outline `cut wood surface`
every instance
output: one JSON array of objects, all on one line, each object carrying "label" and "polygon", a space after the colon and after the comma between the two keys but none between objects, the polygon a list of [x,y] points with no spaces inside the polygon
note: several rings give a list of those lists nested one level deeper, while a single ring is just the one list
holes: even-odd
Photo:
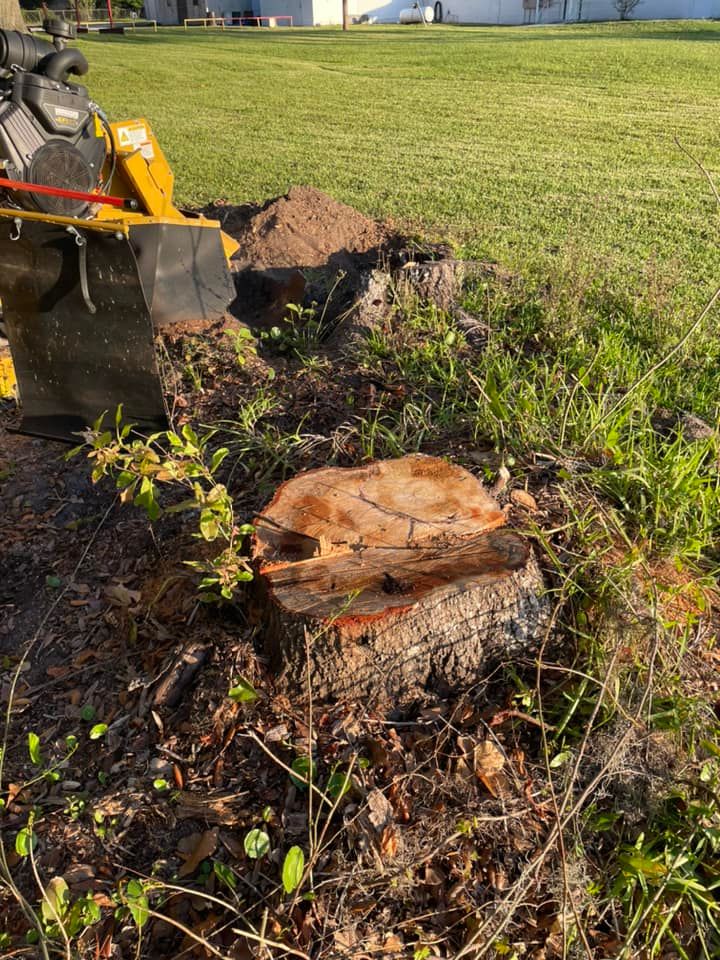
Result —
[{"label": "cut wood surface", "polygon": [[259,569],[260,614],[269,654],[288,684],[301,688],[305,682],[309,655],[313,692],[319,697],[360,696],[384,703],[403,702],[440,689],[475,682],[489,651],[523,647],[533,639],[544,610],[541,573],[524,539],[505,527],[505,515],[478,480],[466,470],[438,458],[414,455],[357,468],[326,468],[302,474],[280,487],[271,503],[255,521],[254,557]]}]

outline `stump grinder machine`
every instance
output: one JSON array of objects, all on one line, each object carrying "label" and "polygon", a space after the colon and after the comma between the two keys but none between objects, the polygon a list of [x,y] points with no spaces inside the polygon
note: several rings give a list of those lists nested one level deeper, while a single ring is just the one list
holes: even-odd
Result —
[{"label": "stump grinder machine", "polygon": [[15,378],[22,411],[21,432],[77,443],[79,434],[106,411],[113,415],[121,403],[125,420],[144,432],[166,427],[166,411],[155,349],[156,332],[170,324],[221,319],[235,293],[228,261],[238,246],[214,220],[180,211],[172,202],[173,174],[146,120],[140,119],[111,123],[84,88],[69,78],[86,74],[89,64],[80,50],[67,46],[75,29],[63,20],[43,24],[53,42],[10,30],[0,30],[0,336],[8,338],[10,359],[0,357],[0,393]]}]

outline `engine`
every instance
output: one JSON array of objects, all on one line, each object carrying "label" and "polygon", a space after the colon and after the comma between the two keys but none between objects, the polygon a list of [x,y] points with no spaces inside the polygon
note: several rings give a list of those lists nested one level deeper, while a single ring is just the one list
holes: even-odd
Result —
[{"label": "engine", "polygon": [[[45,21],[43,29],[53,37],[53,43],[16,31],[0,30],[0,174],[4,179],[87,193],[94,191],[101,185],[102,172],[107,153],[106,122],[84,86],[68,82],[71,74],[82,76],[88,72],[88,62],[79,50],[66,47],[66,40],[74,38],[74,28],[63,20]],[[29,210],[60,216],[81,217],[90,212],[88,201],[17,190],[7,189],[4,198],[0,189],[0,205],[13,205]]]}]

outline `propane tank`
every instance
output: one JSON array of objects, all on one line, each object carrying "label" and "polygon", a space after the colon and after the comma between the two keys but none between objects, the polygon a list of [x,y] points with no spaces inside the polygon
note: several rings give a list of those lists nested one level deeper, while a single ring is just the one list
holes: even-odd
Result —
[{"label": "propane tank", "polygon": [[434,10],[432,6],[426,6],[422,8],[422,13],[418,4],[414,4],[412,7],[401,10],[399,16],[399,24],[411,24],[423,22],[423,14],[425,22],[429,23],[433,22],[434,16]]}]

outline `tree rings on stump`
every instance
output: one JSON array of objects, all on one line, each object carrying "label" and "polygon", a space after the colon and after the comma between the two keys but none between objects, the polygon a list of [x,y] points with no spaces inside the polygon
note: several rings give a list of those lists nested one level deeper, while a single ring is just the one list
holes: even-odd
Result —
[{"label": "tree rings on stump", "polygon": [[319,699],[360,698],[375,706],[397,706],[474,684],[490,661],[535,647],[549,616],[540,569],[527,543],[516,533],[504,527],[506,517],[481,483],[464,468],[433,457],[413,455],[356,468],[324,468],[307,472],[283,484],[265,510],[255,520],[253,555],[258,570],[259,614],[266,649],[289,691],[305,690],[309,669],[313,695]]}]

